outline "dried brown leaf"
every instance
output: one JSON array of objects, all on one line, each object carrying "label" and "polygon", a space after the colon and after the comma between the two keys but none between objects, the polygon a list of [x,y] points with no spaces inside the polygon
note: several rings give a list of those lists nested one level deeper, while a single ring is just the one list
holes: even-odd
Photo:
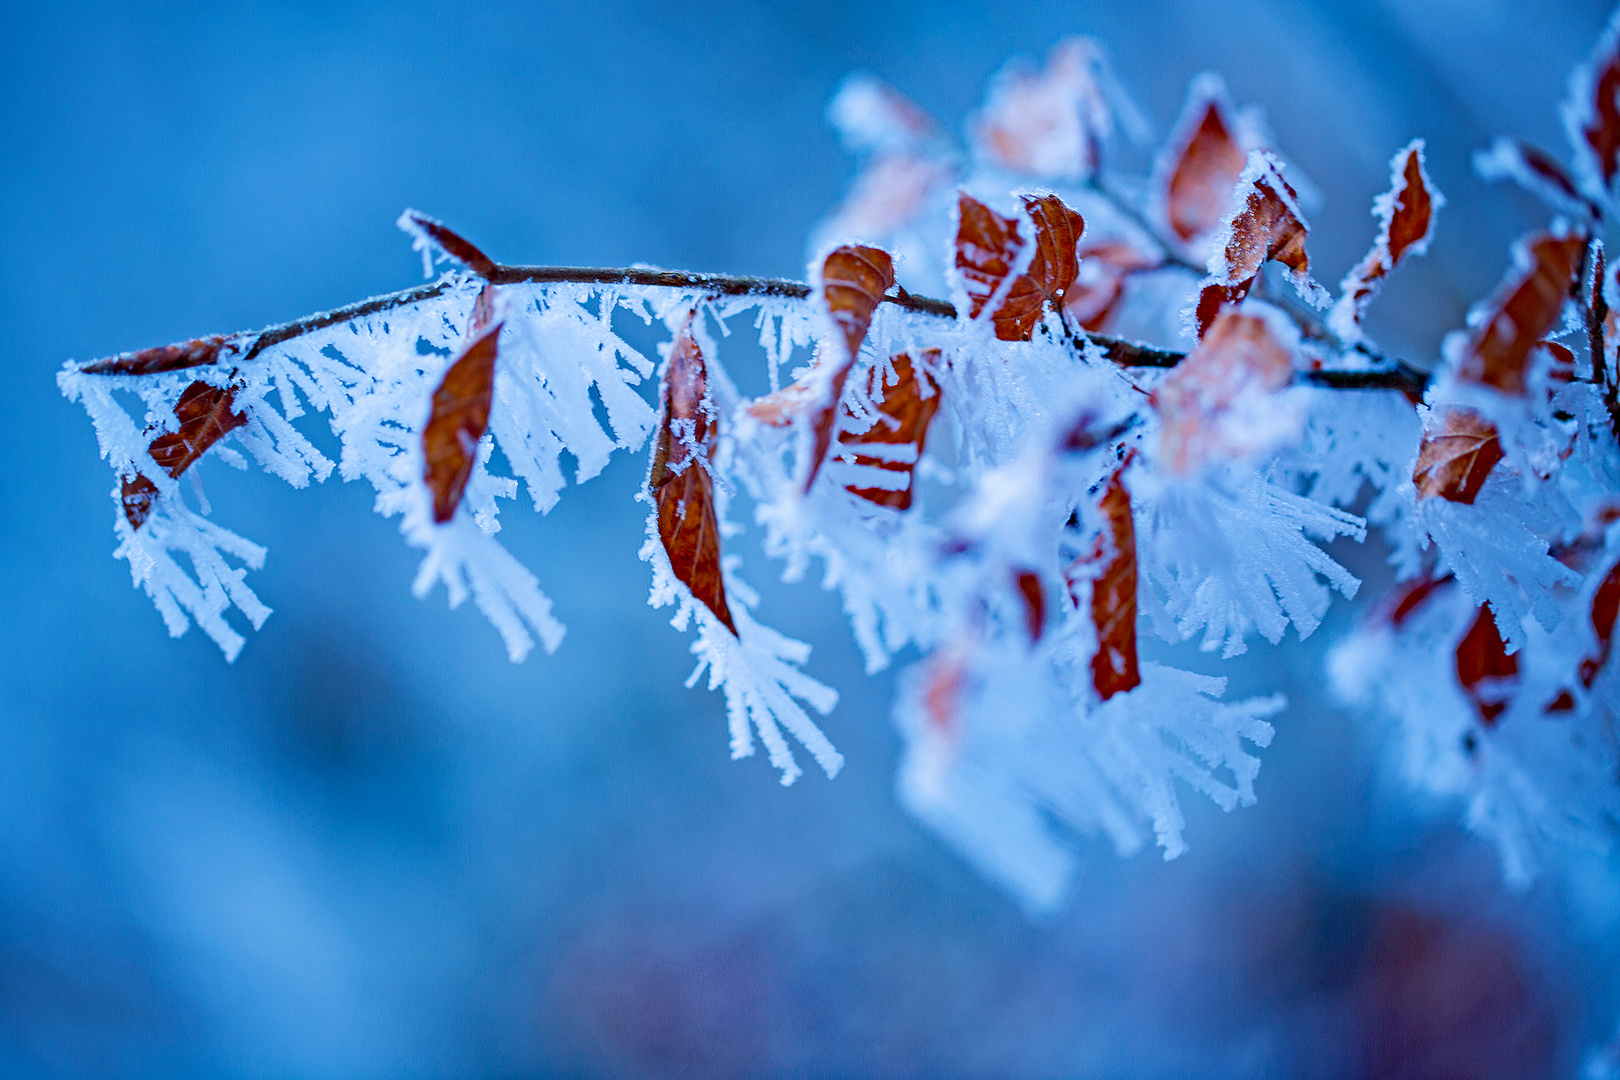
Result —
[{"label": "dried brown leaf", "polygon": [[1446,412],[1441,432],[1424,435],[1413,476],[1419,499],[1438,497],[1458,503],[1471,504],[1477,496],[1491,471],[1504,455],[1496,428],[1472,409],[1451,409]]},{"label": "dried brown leaf", "polygon": [[[847,430],[840,434],[839,441],[856,464],[879,468],[906,476],[906,486],[899,490],[848,486],[848,491],[878,505],[901,511],[909,509],[913,497],[915,468],[922,455],[929,425],[941,401],[940,387],[926,369],[938,364],[939,350],[931,348],[923,354],[925,366],[917,367],[906,352],[891,358],[894,380],[884,380],[878,405],[880,417],[869,430],[858,434]],[[915,456],[908,462],[861,454],[861,446],[914,446]]]},{"label": "dried brown leaf", "polygon": [[[173,409],[178,422],[177,430],[160,434],[149,443],[148,452],[153,461],[176,480],[213,445],[231,431],[248,423],[246,415],[233,411],[235,387],[217,387],[195,380],[180,396]],[[121,502],[126,518],[133,528],[139,529],[148,518],[159,493],[157,486],[147,477],[138,473],[123,478],[121,485]]]},{"label": "dried brown leaf", "polygon": [[460,502],[477,459],[477,447],[487,428],[491,406],[501,324],[497,324],[472,340],[448,369],[434,393],[429,418],[423,429],[424,481],[432,495],[434,521],[443,524],[452,518]]},{"label": "dried brown leaf", "polygon": [[1252,156],[1234,197],[1236,209],[1222,237],[1218,237],[1219,257],[1211,260],[1211,276],[1200,295],[1196,311],[1198,334],[1206,333],[1223,307],[1246,297],[1265,262],[1275,260],[1287,268],[1298,289],[1320,295],[1320,288],[1309,279],[1309,262],[1305,247],[1308,230],[1297,210],[1297,195],[1281,174],[1278,161],[1269,155],[1256,153]]},{"label": "dried brown leaf", "polygon": [[1106,239],[1081,246],[1078,251],[1079,265],[1078,272],[1065,297],[1065,309],[1088,331],[1101,331],[1124,298],[1126,281],[1130,276],[1160,266],[1160,260],[1119,239]]},{"label": "dried brown leaf", "polygon": [[147,375],[188,368],[215,364],[228,339],[225,335],[214,335],[184,342],[122,354],[85,365],[81,371],[87,374],[108,375]]},{"label": "dried brown leaf", "polygon": [[1124,464],[1111,477],[1099,503],[1106,523],[1106,547],[1101,541],[1092,558],[1108,560],[1092,585],[1091,612],[1099,643],[1092,662],[1093,684],[1101,700],[1106,701],[1117,693],[1129,691],[1140,684],[1136,630],[1138,574],[1134,526],[1129,494],[1122,481]]},{"label": "dried brown leaf", "polygon": [[1222,219],[1229,208],[1234,190],[1247,162],[1247,151],[1239,144],[1217,99],[1212,96],[1169,172],[1166,199],[1166,214],[1170,228],[1185,242],[1212,230]]},{"label": "dried brown leaf", "polygon": [[1620,33],[1612,22],[1595,50],[1590,64],[1572,84],[1572,99],[1566,107],[1566,119],[1579,156],[1585,159],[1584,164],[1595,173],[1592,196],[1606,195],[1620,167]]},{"label": "dried brown leaf", "polygon": [[1587,241],[1579,232],[1562,237],[1543,232],[1516,248],[1516,269],[1496,299],[1491,314],[1471,333],[1458,366],[1458,376],[1515,395],[1524,394],[1527,363],[1532,348],[1557,324]]},{"label": "dried brown leaf", "polygon": [[1456,674],[1465,694],[1473,704],[1484,726],[1491,727],[1508,705],[1501,684],[1486,689],[1480,685],[1483,681],[1512,679],[1518,675],[1518,658],[1507,653],[1505,644],[1488,607],[1481,605],[1472,624],[1456,647]]},{"label": "dried brown leaf", "polygon": [[177,431],[159,435],[149,444],[149,452],[154,461],[176,479],[210,447],[230,431],[247,424],[247,416],[232,411],[235,389],[230,387],[215,387],[196,380],[184,391],[174,407],[174,412],[180,423]]},{"label": "dried brown leaf", "polygon": [[708,392],[706,363],[691,328],[695,312],[688,317],[673,341],[662,384],[663,412],[647,484],[657,504],[659,534],[676,578],[735,635],[737,631],[727,603],[721,563],[721,540],[714,504],[713,480],[709,470],[717,435],[717,423]]},{"label": "dried brown leaf", "polygon": [[1161,420],[1161,460],[1165,468],[1187,475],[1211,461],[1244,456],[1251,451],[1243,442],[1243,433],[1231,431],[1225,421],[1229,409],[1249,395],[1271,393],[1289,384],[1293,375],[1293,355],[1289,346],[1278,338],[1267,318],[1233,309],[1223,310],[1193,352],[1180,362],[1154,391],[1151,398]]},{"label": "dried brown leaf", "polygon": [[[1035,234],[1036,250],[1027,269],[1013,281],[991,317],[998,340],[1029,341],[1045,305],[1060,309],[1078,273],[1077,245],[1084,229],[1084,220],[1055,197],[1026,197],[1023,201]],[[1008,278],[1023,246],[1016,219],[1001,216],[971,196],[959,194],[959,224],[955,247],[955,264],[963,279],[970,301],[969,317],[976,319]]]},{"label": "dried brown leaf", "polygon": [[121,491],[121,505],[126,518],[133,529],[139,529],[150,515],[154,503],[159,495],[159,489],[152,481],[142,474],[122,478]]},{"label": "dried brown leaf", "polygon": [[843,335],[849,360],[853,361],[869,329],[873,314],[886,291],[895,285],[892,258],[880,249],[857,245],[845,245],[837,248],[825,258],[821,275],[822,297],[831,318]]},{"label": "dried brown leaf", "polygon": [[1038,575],[1028,570],[1021,570],[1015,574],[1015,584],[1024,607],[1026,631],[1032,643],[1038,643],[1044,631],[1046,620],[1046,605],[1044,588]]},{"label": "dried brown leaf", "polygon": [[475,274],[488,280],[498,271],[498,265],[474,245],[439,221],[413,211],[408,211],[405,217],[414,227],[427,235],[449,255],[462,263]]},{"label": "dried brown leaf", "polygon": [[1347,297],[1352,317],[1358,322],[1384,280],[1409,250],[1423,251],[1432,235],[1438,196],[1423,167],[1423,140],[1415,140],[1397,154],[1392,164],[1392,188],[1374,205],[1380,213],[1381,226],[1371,250],[1346,278],[1341,287]]}]

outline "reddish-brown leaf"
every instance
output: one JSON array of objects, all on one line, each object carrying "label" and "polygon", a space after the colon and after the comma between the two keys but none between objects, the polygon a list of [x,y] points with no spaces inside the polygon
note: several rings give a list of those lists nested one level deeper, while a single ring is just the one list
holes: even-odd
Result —
[{"label": "reddish-brown leaf", "polygon": [[744,407],[747,414],[770,427],[788,427],[799,417],[809,412],[819,399],[818,388],[809,381],[808,376],[750,402]]},{"label": "reddish-brown leaf", "polygon": [[1101,55],[1095,44],[1085,38],[1070,38],[1052,47],[1044,71],[1010,65],[993,82],[989,101],[970,123],[975,149],[1000,167],[1049,180],[1076,180],[1090,175],[1098,168],[1102,139],[1111,131],[1113,122],[1107,97]]},{"label": "reddish-brown leaf", "polygon": [[1105,239],[1081,246],[1077,253],[1079,259],[1078,272],[1065,297],[1065,309],[1088,331],[1101,331],[1123,299],[1125,281],[1132,275],[1161,266],[1159,260],[1118,239]]},{"label": "reddish-brown leaf", "polygon": [[1245,433],[1224,422],[1229,409],[1250,395],[1271,393],[1289,384],[1293,375],[1292,349],[1275,335],[1267,318],[1233,309],[1222,311],[1198,345],[1160,384],[1150,396],[1161,420],[1161,457],[1163,465],[1175,473],[1191,474],[1210,461],[1241,457],[1253,451],[1244,442]]},{"label": "reddish-brown leaf", "polygon": [[1486,179],[1508,178],[1516,182],[1558,210],[1582,209],[1595,213],[1595,208],[1563,165],[1550,155],[1536,146],[1515,139],[1499,137],[1488,152],[1476,155],[1476,170]]},{"label": "reddish-brown leaf", "polygon": [[1273,166],[1260,173],[1241,193],[1241,209],[1234,217],[1225,248],[1225,262],[1228,269],[1228,283],[1251,279],[1266,261],[1275,260],[1299,273],[1308,273],[1309,265],[1305,246],[1307,228],[1296,212],[1297,195]]},{"label": "reddish-brown leaf", "polygon": [[1108,560],[1092,584],[1091,611],[1098,638],[1097,650],[1092,663],[1093,683],[1101,700],[1107,700],[1117,693],[1128,691],[1140,684],[1136,632],[1138,573],[1133,520],[1129,495],[1122,481],[1124,464],[1111,476],[1099,505],[1106,523],[1106,546],[1101,537],[1093,560]]},{"label": "reddish-brown leaf", "polygon": [[1014,581],[1024,608],[1026,631],[1032,643],[1037,643],[1042,636],[1046,622],[1045,599],[1044,589],[1038,575],[1028,570],[1016,572]]},{"label": "reddish-brown leaf", "polygon": [[153,505],[159,494],[159,490],[153,482],[143,475],[137,474],[131,477],[127,476],[122,479],[121,490],[122,509],[132,529],[139,529],[150,515]]},{"label": "reddish-brown leaf", "polygon": [[1472,504],[1491,471],[1504,455],[1496,428],[1471,409],[1451,409],[1446,412],[1442,429],[1436,434],[1426,434],[1421,445],[1413,476],[1419,499],[1438,497],[1454,502]]},{"label": "reddish-brown leaf", "polygon": [[960,707],[968,676],[966,657],[959,649],[939,650],[929,658],[923,679],[921,696],[924,715],[935,735],[953,741],[960,733]]},{"label": "reddish-brown leaf", "polygon": [[446,372],[433,395],[429,418],[423,429],[424,481],[432,495],[434,521],[442,524],[453,518],[477,459],[478,445],[488,426],[501,324],[497,324],[472,340]]},{"label": "reddish-brown leaf", "polygon": [[209,448],[226,434],[247,423],[247,416],[232,411],[235,390],[229,387],[219,388],[195,380],[183,393],[174,407],[174,412],[180,423],[177,431],[159,435],[149,444],[149,452],[154,461],[176,479]]},{"label": "reddish-brown leaf", "polygon": [[648,483],[657,505],[659,534],[676,578],[735,635],[737,631],[727,603],[721,563],[721,541],[714,504],[713,481],[708,468],[718,433],[713,407],[709,399],[705,359],[691,329],[695,311],[681,327],[672,345],[662,384],[663,412]]},{"label": "reddish-brown leaf", "polygon": [[1427,577],[1406,583],[1398,588],[1388,607],[1388,621],[1393,628],[1400,629],[1409,618],[1440,588],[1454,581],[1453,576],[1448,574],[1439,578]]},{"label": "reddish-brown leaf", "polygon": [[1456,674],[1465,694],[1473,704],[1485,727],[1493,726],[1497,718],[1506,708],[1508,703],[1499,685],[1487,693],[1479,684],[1488,679],[1511,679],[1518,674],[1518,657],[1509,654],[1488,607],[1481,605],[1472,624],[1456,648]]},{"label": "reddish-brown leaf", "polygon": [[410,210],[405,216],[415,227],[430,237],[448,254],[465,265],[470,270],[486,280],[492,278],[498,269],[498,265],[474,245],[439,221]]},{"label": "reddish-brown leaf", "polygon": [[[1045,305],[1060,308],[1080,269],[1076,249],[1084,228],[1084,219],[1054,196],[1025,197],[1024,205],[1032,223],[1037,247],[1027,270],[1013,281],[991,317],[998,340],[1029,341]],[[977,318],[1011,272],[1023,244],[1016,219],[1001,216],[974,198],[959,194],[959,225],[955,248],[955,264],[962,276],[970,301],[970,317]]]},{"label": "reddish-brown leaf", "polygon": [[1544,340],[1537,343],[1539,347],[1547,351],[1551,358],[1548,370],[1549,381],[1560,383],[1571,383],[1575,376],[1575,357],[1573,351],[1563,344],[1548,340]]},{"label": "reddish-brown leaf", "polygon": [[1508,394],[1523,394],[1529,351],[1557,324],[1587,241],[1580,233],[1561,237],[1546,233],[1535,236],[1518,248],[1517,262],[1528,267],[1511,276],[1495,302],[1493,311],[1471,334],[1457,371],[1462,378],[1494,387]]},{"label": "reddish-brown leaf", "polygon": [[1614,630],[1620,617],[1620,563],[1616,563],[1606,576],[1595,593],[1590,613],[1592,626],[1598,642],[1598,648],[1594,654],[1584,659],[1579,670],[1579,676],[1584,686],[1590,688],[1611,654]]},{"label": "reddish-brown leaf", "polygon": [[218,361],[220,351],[228,339],[223,335],[215,335],[189,341],[127,353],[90,363],[81,369],[85,374],[110,375],[147,375],[213,364]]},{"label": "reddish-brown leaf", "polygon": [[1431,236],[1434,216],[1434,191],[1422,168],[1422,142],[1416,141],[1406,149],[1403,163],[1399,166],[1402,180],[1400,188],[1394,195],[1393,212],[1386,230],[1390,264],[1397,264],[1409,248],[1424,242]]},{"label": "reddish-brown leaf", "polygon": [[[916,463],[922,455],[929,426],[941,400],[940,388],[926,368],[938,364],[939,350],[931,349],[924,353],[925,367],[915,366],[907,353],[897,354],[891,361],[895,378],[883,381],[878,420],[871,428],[858,434],[847,430],[840,434],[839,441],[856,464],[884,469],[906,477],[906,486],[900,490],[850,486],[846,490],[878,505],[901,511],[907,510],[912,503]],[[897,459],[893,452],[878,456],[860,453],[862,446],[903,447],[915,448],[908,461]]]},{"label": "reddish-brown leaf", "polygon": [[1246,297],[1265,262],[1274,260],[1283,264],[1300,281],[1309,282],[1309,262],[1305,247],[1308,229],[1297,211],[1297,195],[1281,174],[1279,163],[1271,155],[1255,154],[1234,197],[1237,210],[1220,242],[1220,271],[1215,271],[1216,262],[1212,260],[1212,277],[1202,291],[1196,311],[1199,336],[1206,333],[1223,307]]},{"label": "reddish-brown leaf", "polygon": [[1381,226],[1372,248],[1361,262],[1351,271],[1342,284],[1353,317],[1358,321],[1386,277],[1410,249],[1424,250],[1432,234],[1435,214],[1435,191],[1422,166],[1423,140],[1415,140],[1395,156],[1392,166],[1392,188],[1375,206],[1380,212]]},{"label": "reddish-brown leaf", "polygon": [[1169,173],[1166,197],[1166,212],[1169,225],[1182,240],[1189,241],[1213,228],[1222,220],[1230,205],[1234,189],[1246,164],[1247,152],[1237,141],[1217,99],[1211,96]]},{"label": "reddish-brown leaf", "polygon": [[824,260],[821,280],[823,301],[833,322],[843,334],[849,361],[853,361],[869,329],[873,314],[884,293],[895,285],[892,258],[880,249],[856,245],[844,245],[835,249]]},{"label": "reddish-brown leaf", "polygon": [[1589,66],[1573,85],[1574,98],[1568,113],[1574,135],[1584,142],[1584,148],[1577,143],[1577,152],[1586,151],[1587,163],[1596,174],[1594,186],[1602,189],[1589,194],[1605,196],[1620,166],[1620,36],[1611,28],[1600,41]]},{"label": "reddish-brown leaf", "polygon": [[[248,423],[246,415],[233,411],[235,387],[215,387],[200,381],[193,381],[182,394],[174,406],[174,413],[179,423],[176,431],[159,434],[149,443],[148,452],[155,463],[176,480],[213,445],[231,431]],[[123,477],[121,488],[121,502],[127,520],[137,530],[148,519],[159,492],[155,484],[142,474]]]}]

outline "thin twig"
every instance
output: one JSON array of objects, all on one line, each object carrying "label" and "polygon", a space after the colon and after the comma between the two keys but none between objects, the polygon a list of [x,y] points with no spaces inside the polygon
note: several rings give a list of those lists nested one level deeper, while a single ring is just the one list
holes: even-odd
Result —
[{"label": "thin twig", "polygon": [[[457,278],[447,277],[434,283],[375,297],[357,303],[266,328],[256,333],[246,332],[217,339],[223,347],[195,351],[160,368],[145,368],[130,361],[142,354],[126,354],[86,364],[79,369],[87,374],[136,375],[218,363],[222,359],[238,363],[248,363],[265,349],[313,332],[430,299],[457,285]],[[494,284],[555,283],[637,286],[674,289],[718,296],[768,296],[805,300],[812,294],[809,284],[785,279],[695,273],[647,268],[597,268],[529,266],[499,266],[490,279]],[[1421,390],[1426,379],[1422,373],[1397,361],[1378,371],[1307,372],[1302,378],[1316,385],[1344,388]],[[1183,359],[1186,354],[1089,332],[1083,338],[1098,347],[1109,361],[1121,367],[1172,368]],[[947,301],[903,293],[882,299],[905,310],[945,319],[956,319],[956,309]],[[246,345],[239,361],[234,357]],[[1079,345],[1079,336],[1068,339]]]}]

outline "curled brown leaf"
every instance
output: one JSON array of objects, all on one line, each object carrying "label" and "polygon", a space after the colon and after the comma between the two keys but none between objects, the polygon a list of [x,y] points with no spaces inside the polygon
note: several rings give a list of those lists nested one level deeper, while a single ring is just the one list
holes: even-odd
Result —
[{"label": "curled brown leaf", "polygon": [[149,444],[149,452],[154,461],[176,479],[210,447],[229,432],[246,424],[248,419],[244,414],[232,412],[235,389],[230,387],[215,387],[196,380],[184,391],[174,407],[174,412],[180,423],[176,431],[159,435]]},{"label": "curled brown leaf", "polygon": [[1544,232],[1515,247],[1516,267],[1492,304],[1491,310],[1470,335],[1457,367],[1460,378],[1494,387],[1508,394],[1523,395],[1526,383],[1527,364],[1532,348],[1557,324],[1588,239],[1578,232],[1562,236]]},{"label": "curled brown leaf", "polygon": [[829,315],[843,335],[849,361],[853,361],[869,329],[873,314],[886,291],[895,285],[892,257],[880,249],[857,245],[843,245],[830,252],[824,260],[821,277],[821,294]]},{"label": "curled brown leaf", "polygon": [[1245,298],[1266,261],[1278,261],[1291,272],[1296,284],[1309,282],[1309,262],[1305,247],[1308,230],[1297,209],[1297,194],[1282,176],[1279,162],[1269,154],[1252,153],[1234,196],[1235,209],[1223,235],[1217,237],[1217,254],[1210,259],[1211,279],[1200,298],[1198,309],[1198,328],[1200,335],[1208,330],[1221,306]]},{"label": "curled brown leaf", "polygon": [[1350,318],[1358,322],[1384,280],[1409,250],[1422,253],[1432,235],[1436,208],[1443,203],[1423,167],[1423,140],[1415,140],[1397,154],[1392,164],[1392,188],[1374,204],[1381,220],[1379,232],[1369,253],[1347,276],[1341,286]]},{"label": "curled brown leaf", "polygon": [[714,504],[713,480],[708,468],[718,432],[714,412],[709,396],[705,360],[691,329],[695,312],[688,317],[673,341],[662,384],[663,412],[647,484],[657,506],[659,535],[675,577],[735,635],[736,628],[727,603],[721,560],[721,540]]}]

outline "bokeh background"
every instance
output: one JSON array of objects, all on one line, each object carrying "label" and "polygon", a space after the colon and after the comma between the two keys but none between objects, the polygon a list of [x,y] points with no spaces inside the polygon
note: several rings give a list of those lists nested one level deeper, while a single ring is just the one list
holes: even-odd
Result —
[{"label": "bokeh background", "polygon": [[[1508,239],[1545,218],[1525,195],[1476,183],[1467,154],[1504,132],[1562,149],[1555,106],[1608,14],[1599,1],[1400,0],[1075,3],[445,4],[10,4],[0,38],[0,507],[0,1074],[7,1076],[1300,1076],[1568,1076],[1613,1029],[1620,914],[1612,865],[1580,861],[1520,896],[1504,891],[1492,852],[1456,828],[1457,808],[1420,806],[1381,769],[1376,730],[1322,698],[1321,647],[1355,612],[1342,603],[1313,641],[1258,648],[1234,672],[1233,694],[1279,685],[1293,700],[1261,772],[1258,807],[1227,816],[1190,797],[1190,855],[1121,861],[1099,843],[1068,911],[1036,925],[896,808],[890,677],[865,678],[834,598],[811,586],[766,588],[766,620],[817,645],[810,669],[844,693],[825,728],[850,762],[835,782],[811,774],[786,791],[763,760],[728,761],[721,697],[684,688],[687,640],[645,605],[637,459],[622,459],[544,518],[509,508],[503,539],[534,568],[571,629],[559,653],[514,666],[477,612],[409,596],[415,558],[357,484],[293,491],[267,477],[201,465],[218,520],[271,549],[253,585],[276,613],[231,666],[199,632],[174,641],[112,553],[110,480],[85,417],[55,393],[61,362],[281,320],[413,283],[420,266],[392,222],[407,204],[444,218],[500,260],[803,274],[805,237],[853,175],[822,113],[842,76],[865,69],[907,92],[955,132],[999,65],[1076,32],[1097,34],[1162,136],[1195,72],[1220,70],[1324,194],[1311,247],[1330,282],[1363,252],[1391,151],[1420,133],[1449,206],[1431,259],[1403,269],[1372,320],[1385,343],[1420,361],[1502,273]],[[1335,548],[1378,592],[1379,551]],[[774,577],[761,553],[743,544],[756,583]]]}]

